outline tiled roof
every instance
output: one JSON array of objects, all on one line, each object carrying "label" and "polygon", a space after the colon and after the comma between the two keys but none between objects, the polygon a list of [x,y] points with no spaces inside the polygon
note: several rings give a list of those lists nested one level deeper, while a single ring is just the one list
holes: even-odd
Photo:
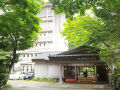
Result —
[{"label": "tiled roof", "polygon": [[62,52],[63,51],[47,51],[49,52],[44,52],[40,54],[39,54],[35,57],[32,59],[32,61],[37,60],[49,60],[48,56],[58,54]]}]

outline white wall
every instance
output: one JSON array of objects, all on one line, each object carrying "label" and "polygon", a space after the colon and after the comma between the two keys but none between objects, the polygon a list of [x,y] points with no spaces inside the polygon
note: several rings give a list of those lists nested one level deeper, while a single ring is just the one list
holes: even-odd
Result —
[{"label": "white wall", "polygon": [[[51,11],[52,5],[51,6],[49,2],[47,5],[46,4],[43,8],[42,7],[43,11],[37,15],[40,18],[45,22],[40,23],[40,24],[42,28],[40,35],[38,40],[37,40],[35,45],[29,49],[22,51],[17,52],[21,54],[19,60],[24,61],[26,60],[26,62],[31,62],[31,59],[34,58],[34,53],[40,53],[50,51],[64,51],[68,50],[68,48],[66,44],[68,44],[67,42],[65,43],[64,37],[63,39],[60,33],[62,29],[63,31],[64,27],[63,25],[66,20],[65,21],[65,16],[64,14],[58,15],[52,10]],[[29,55],[29,56],[27,55],[28,53]],[[32,54],[32,58],[31,56]]]},{"label": "white wall", "polygon": [[35,70],[34,68],[35,76],[35,78],[42,77],[40,78],[45,78],[46,77],[47,79],[48,75],[48,66],[43,64],[39,64],[37,62],[34,66]]},{"label": "white wall", "polygon": [[30,63],[32,64],[26,64],[28,65],[23,64],[21,65],[22,69],[22,71],[26,73],[27,72],[33,72],[34,68],[34,64]]},{"label": "white wall", "polygon": [[40,63],[36,62],[38,63],[35,63],[35,78],[39,78],[37,77],[44,78],[59,78],[60,74],[60,65],[54,64]]},{"label": "white wall", "polygon": [[64,26],[63,25],[66,20],[65,19],[65,15],[63,14],[59,15],[55,14],[54,19],[55,17],[55,22],[54,20],[55,25],[55,29],[54,34],[55,32],[54,37],[55,37],[54,40],[55,46],[55,50],[60,51],[67,51],[68,49],[68,42],[65,40],[64,39],[62,35],[61,36],[61,32],[64,28]]},{"label": "white wall", "polygon": [[49,71],[48,76],[48,78],[59,78],[60,72],[60,66],[56,64],[49,64],[48,73]]},{"label": "white wall", "polygon": [[22,51],[18,51],[18,53],[20,53],[19,61],[21,61],[23,63],[28,63],[33,62],[30,60],[37,56],[36,54],[43,53],[41,52],[54,51],[64,51],[68,50],[68,48],[65,42],[64,38],[61,37],[60,32],[64,27],[63,28],[63,24],[65,20],[65,16],[64,14],[58,15],[52,10],[51,11],[52,5],[48,4],[49,5],[45,5],[43,8],[43,11],[37,15],[40,19],[41,18],[43,21],[45,21],[40,24],[43,29],[42,31],[41,29],[41,33],[38,40],[37,40],[35,45],[29,49]]}]

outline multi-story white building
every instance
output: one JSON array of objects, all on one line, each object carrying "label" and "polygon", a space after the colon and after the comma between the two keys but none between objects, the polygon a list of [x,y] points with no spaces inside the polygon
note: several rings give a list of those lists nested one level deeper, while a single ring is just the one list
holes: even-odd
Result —
[{"label": "multi-story white building", "polygon": [[51,10],[52,6],[50,3],[47,3],[46,5],[42,7],[42,12],[37,15],[37,16],[43,20],[43,22],[39,24],[42,28],[41,32],[40,33],[39,39],[37,40],[35,46],[27,50],[23,51],[19,51],[20,54],[19,61],[14,67],[15,68],[19,66],[21,66],[21,69],[25,72],[29,72],[33,70],[34,68],[34,63],[30,60],[35,57],[39,54],[44,52],[53,51],[63,51],[68,50],[67,43],[64,39],[60,34],[61,30],[63,30],[64,29],[63,24],[65,21],[65,16],[64,14],[58,15],[54,12],[56,11]]}]

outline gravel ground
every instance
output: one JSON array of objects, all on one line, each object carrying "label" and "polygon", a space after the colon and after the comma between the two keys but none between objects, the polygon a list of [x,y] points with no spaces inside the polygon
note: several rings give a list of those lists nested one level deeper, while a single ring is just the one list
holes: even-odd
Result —
[{"label": "gravel ground", "polygon": [[27,81],[23,80],[10,80],[8,83],[12,85],[12,88],[3,88],[0,90],[114,90],[112,87],[112,86],[105,84],[76,84],[66,83],[62,84],[51,82],[43,82],[33,81],[29,81],[25,80]]}]

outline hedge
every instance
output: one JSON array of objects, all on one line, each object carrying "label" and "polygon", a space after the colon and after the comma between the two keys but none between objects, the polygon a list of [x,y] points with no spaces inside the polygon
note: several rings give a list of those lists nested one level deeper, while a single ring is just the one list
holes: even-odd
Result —
[{"label": "hedge", "polygon": [[10,60],[8,59],[0,59],[0,87],[6,84],[9,76],[9,66]]}]

